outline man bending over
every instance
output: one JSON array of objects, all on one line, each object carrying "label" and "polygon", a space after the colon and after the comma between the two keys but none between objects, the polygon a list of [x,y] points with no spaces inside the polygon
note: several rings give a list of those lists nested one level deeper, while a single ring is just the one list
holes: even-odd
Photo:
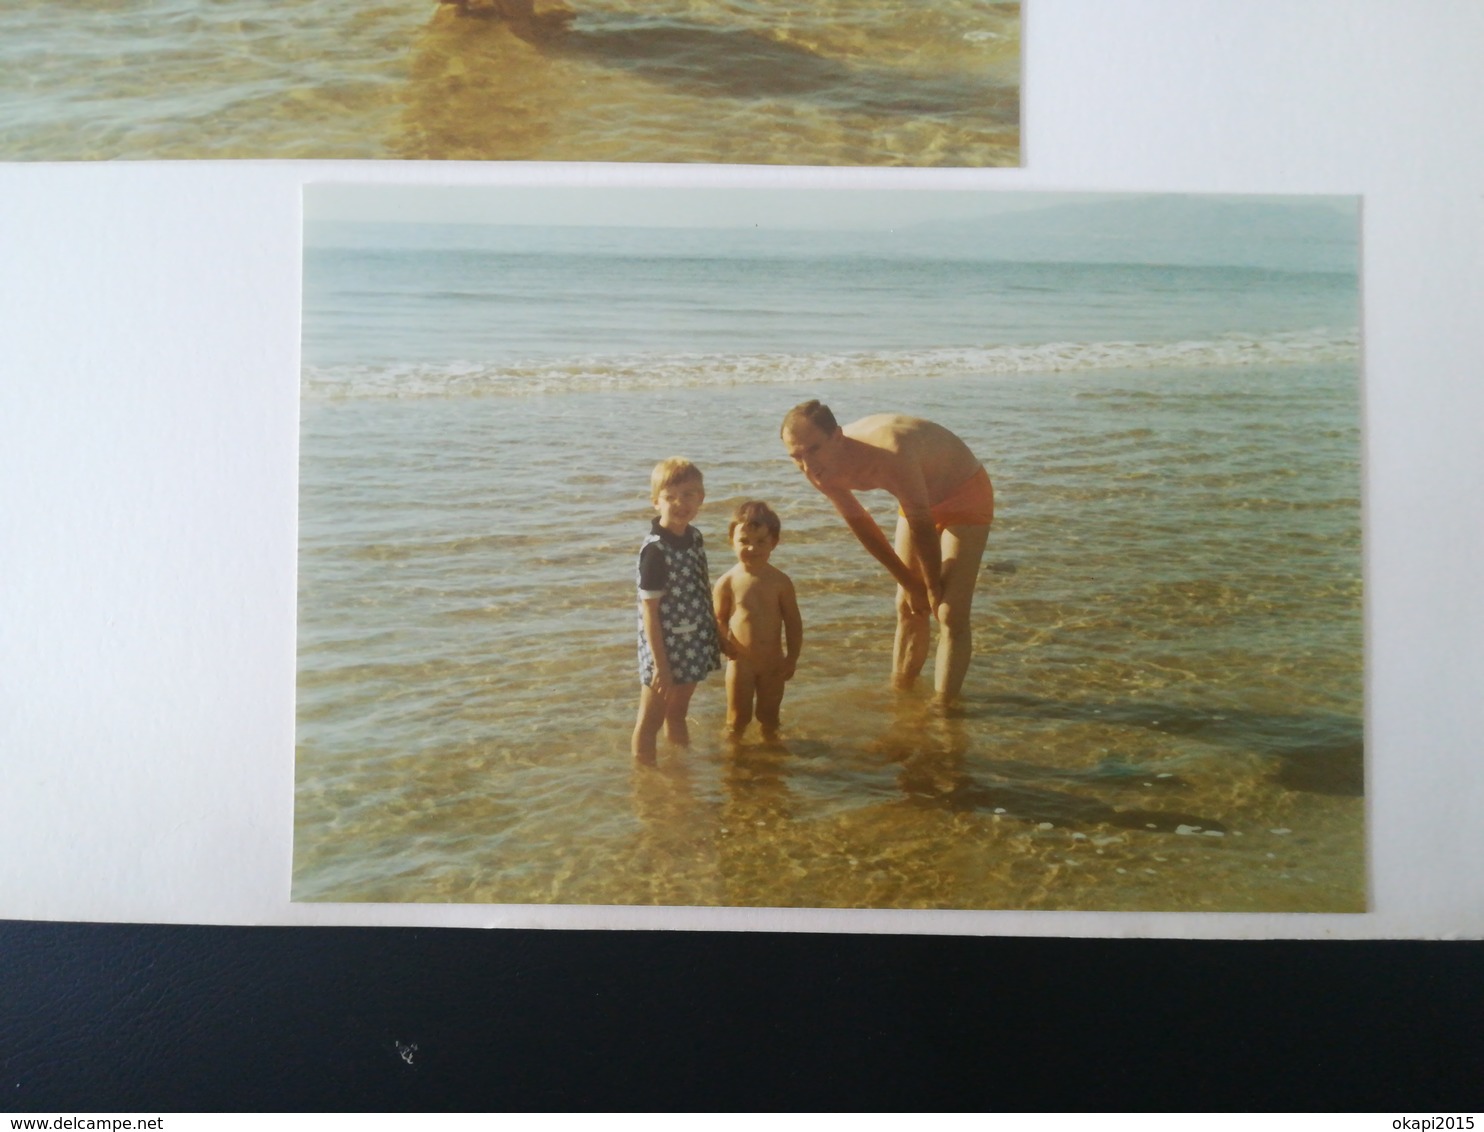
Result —
[{"label": "man bending over", "polygon": [[[793,407],[784,418],[780,435],[789,455],[813,485],[829,499],[866,550],[882,564],[897,582],[897,625],[893,662],[893,683],[899,688],[911,687],[926,662],[932,618],[941,625],[934,680],[936,696],[945,705],[959,696],[972,652],[970,613],[975,585],[994,512],[993,489],[986,471],[961,439],[937,423],[899,414],[877,414],[840,427],[828,407],[816,400]],[[894,545],[853,493],[878,489],[889,491],[899,503]]]}]

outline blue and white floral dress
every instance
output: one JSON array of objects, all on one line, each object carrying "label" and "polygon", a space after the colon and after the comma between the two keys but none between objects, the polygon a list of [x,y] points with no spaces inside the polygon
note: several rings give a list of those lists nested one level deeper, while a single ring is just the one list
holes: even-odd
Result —
[{"label": "blue and white floral dress", "polygon": [[638,658],[641,683],[651,687],[655,674],[655,661],[644,631],[643,601],[659,597],[659,619],[673,684],[696,683],[721,667],[720,649],[715,620],[707,560],[701,533],[692,526],[679,536],[663,528],[656,519],[641,546],[637,574],[639,593],[638,626]]}]

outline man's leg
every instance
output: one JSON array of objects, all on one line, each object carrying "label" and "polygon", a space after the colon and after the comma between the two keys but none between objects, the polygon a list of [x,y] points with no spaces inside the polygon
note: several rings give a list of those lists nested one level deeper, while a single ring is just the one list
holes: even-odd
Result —
[{"label": "man's leg", "polygon": [[982,558],[987,543],[989,525],[966,525],[945,528],[941,541],[943,568],[943,603],[936,612],[941,624],[935,671],[935,691],[939,700],[945,704],[957,698],[964,681],[972,654],[972,642],[970,616],[973,597]]},{"label": "man's leg", "polygon": [[[905,591],[899,586],[896,593],[897,626],[893,654],[893,686],[899,689],[911,688],[924,666],[929,646],[931,617],[927,614],[915,614],[910,610]],[[895,536],[895,550],[905,565],[915,573],[918,569],[918,560],[906,519],[899,514]]]}]

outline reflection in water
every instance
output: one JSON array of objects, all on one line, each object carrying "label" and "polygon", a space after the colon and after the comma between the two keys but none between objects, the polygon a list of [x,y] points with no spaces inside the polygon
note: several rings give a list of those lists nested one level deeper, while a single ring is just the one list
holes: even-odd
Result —
[{"label": "reflection in water", "polygon": [[717,833],[718,857],[727,904],[747,904],[751,892],[784,890],[808,875],[808,863],[799,859],[796,844],[800,839],[792,835],[793,811],[791,794],[787,782],[790,760],[788,749],[779,743],[756,744],[730,741],[723,756],[723,796]]},{"label": "reflection in water", "polygon": [[[839,57],[759,28],[717,22],[736,13],[718,12],[716,20],[558,8],[517,15],[524,0],[444,0],[412,45],[401,133],[390,144],[399,156],[436,158],[722,160],[797,163],[1005,164],[1016,159],[1019,124],[1018,73],[952,64],[928,51],[915,69],[874,60],[865,53]],[[997,14],[1013,28],[1019,16]]]},{"label": "reflection in water", "polygon": [[562,87],[551,82],[528,43],[517,37],[503,20],[461,20],[453,9],[441,7],[415,41],[410,59],[401,136],[392,143],[397,156],[409,158],[481,159],[486,157],[525,158],[533,157],[550,138],[566,107]]},{"label": "reflection in water", "polygon": [[[1037,699],[1024,696],[999,695],[986,698],[964,712],[984,718],[1019,718],[1145,728],[1157,733],[1195,739],[1201,742],[1274,758],[1273,779],[1292,790],[1359,798],[1364,792],[1364,747],[1361,720],[1331,712],[1285,714],[1238,709],[1216,711],[1169,704],[1129,701],[1072,701]],[[1167,772],[1158,774],[1111,759],[1098,767],[1092,775],[1106,781],[1151,779],[1158,786],[1178,785],[1179,781]],[[1045,768],[1033,767],[1030,772],[1045,775]]]},{"label": "reflection in water", "polygon": [[[1078,907],[1076,894],[1140,864],[1144,882],[1179,854],[1220,852],[1238,832],[1223,813],[1181,807],[1192,785],[1174,773],[1114,760],[1083,770],[980,756],[962,718],[941,714],[927,701],[906,696],[894,700],[880,736],[857,751],[809,739],[787,742],[726,742],[718,750],[670,750],[658,769],[636,768],[632,778],[633,806],[642,828],[634,847],[632,862],[647,874],[651,900],[674,903],[677,890],[730,905],[962,907],[958,893],[1002,880],[1022,886],[1024,907]],[[857,790],[855,800],[821,809],[809,801],[821,784],[863,759],[888,774],[879,790]],[[721,800],[705,802],[693,774],[713,759],[719,764]],[[1130,805],[1102,794],[1137,791]]]},{"label": "reflection in water", "polygon": [[[947,715],[937,720],[938,727],[923,727],[920,720],[902,716],[882,745],[897,752],[902,764],[901,787],[909,805],[989,812],[1015,820],[1056,827],[1088,827],[1101,824],[1117,828],[1173,833],[1180,830],[1225,832],[1226,827],[1214,818],[1168,809],[1123,808],[1072,791],[1051,789],[1043,784],[1047,779],[1087,783],[1107,777],[1100,769],[1090,773],[1063,773],[1029,764],[992,760],[980,761],[980,773],[990,780],[975,779],[965,767],[970,741],[957,717]],[[1175,777],[1144,770],[1139,777],[1171,787],[1181,784]]]},{"label": "reflection in water", "polygon": [[724,903],[715,885],[718,869],[713,809],[699,800],[689,759],[671,752],[654,767],[634,763],[631,799],[639,830],[630,856],[633,875],[652,903],[677,903],[674,893],[683,891],[693,901],[698,893],[708,893],[712,902]]}]

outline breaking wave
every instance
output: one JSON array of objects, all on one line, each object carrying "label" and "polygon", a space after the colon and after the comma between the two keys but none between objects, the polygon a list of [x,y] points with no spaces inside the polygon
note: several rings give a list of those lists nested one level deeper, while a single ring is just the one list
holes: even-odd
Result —
[{"label": "breaking wave", "polygon": [[1125,341],[819,353],[585,355],[495,363],[459,362],[305,366],[303,376],[303,395],[316,400],[490,396],[523,396],[558,393],[692,387],[807,383],[859,380],[916,380],[950,377],[1109,370],[1302,365],[1353,361],[1359,354],[1358,332],[1321,330],[1259,336],[1232,334],[1209,339],[1156,343]]}]

